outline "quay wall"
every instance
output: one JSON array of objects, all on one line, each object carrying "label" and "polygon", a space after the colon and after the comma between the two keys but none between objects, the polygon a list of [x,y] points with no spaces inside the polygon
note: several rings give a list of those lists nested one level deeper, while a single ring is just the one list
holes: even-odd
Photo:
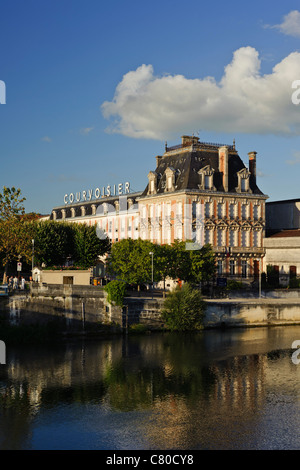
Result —
[{"label": "quay wall", "polygon": [[[107,301],[107,293],[98,286],[54,285],[48,285],[40,283],[34,283],[31,287],[30,292],[16,293],[0,300],[0,318],[6,318],[13,324],[38,324],[48,323],[53,320],[61,322],[62,326],[68,328],[81,329],[83,325],[92,327],[96,325],[114,323],[124,327],[139,323],[143,324],[153,329],[163,327],[163,322],[160,314],[163,304],[162,298],[139,297],[125,297],[125,307],[111,306]],[[260,298],[207,299],[204,326],[209,328],[218,327],[240,327],[300,324],[300,297],[297,292],[288,291],[279,298],[279,292],[265,294]]]}]

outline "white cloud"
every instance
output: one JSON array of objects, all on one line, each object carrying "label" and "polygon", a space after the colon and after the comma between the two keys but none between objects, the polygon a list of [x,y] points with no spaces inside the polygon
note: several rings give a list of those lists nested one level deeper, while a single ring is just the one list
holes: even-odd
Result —
[{"label": "white cloud", "polygon": [[292,165],[300,164],[300,151],[295,151],[294,150],[292,159],[286,161],[287,164]]},{"label": "white cloud", "polygon": [[94,127],[88,127],[80,129],[80,134],[84,135],[88,135],[93,129],[94,131]]},{"label": "white cloud", "polygon": [[47,142],[51,142],[52,140],[49,136],[45,136],[40,140]]},{"label": "white cloud", "polygon": [[294,52],[275,65],[271,73],[263,75],[260,72],[260,61],[258,52],[253,47],[242,47],[234,52],[232,62],[225,67],[222,79],[218,82],[212,77],[189,79],[181,75],[155,76],[152,65],[142,65],[135,70],[126,73],[116,88],[113,100],[104,102],[101,107],[104,117],[113,121],[107,131],[137,138],[166,139],[184,133],[191,133],[197,130],[235,133],[239,132],[246,133],[300,135],[300,107],[293,105],[291,101],[292,90],[291,85],[294,80],[300,78],[300,53]]},{"label": "white cloud", "polygon": [[294,10],[284,16],[283,21],[282,23],[278,25],[274,25],[273,27],[279,29],[282,33],[295,37],[300,37],[300,13],[298,10]]}]

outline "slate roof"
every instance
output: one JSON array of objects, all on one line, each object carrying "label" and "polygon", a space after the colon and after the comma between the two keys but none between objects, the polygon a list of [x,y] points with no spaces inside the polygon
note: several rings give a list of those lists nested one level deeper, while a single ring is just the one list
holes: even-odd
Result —
[{"label": "slate roof", "polygon": [[287,238],[300,237],[300,229],[293,229],[289,230],[283,230],[274,234],[269,236],[268,238]]},{"label": "slate roof", "polygon": [[[157,190],[157,194],[164,193],[166,178],[165,171],[168,167],[172,167],[175,171],[175,191],[186,190],[199,190],[200,178],[198,171],[208,165],[215,170],[213,177],[213,184],[217,191],[224,191],[222,179],[222,173],[219,172],[219,161],[218,146],[208,145],[201,148],[201,143],[198,147],[190,151],[183,152],[181,147],[177,153],[167,151],[160,160],[155,171],[158,177]],[[228,163],[228,192],[235,193],[238,185],[238,178],[237,173],[246,167],[236,151],[232,146],[229,146]],[[253,194],[264,195],[258,187],[256,183],[256,178],[250,175],[250,188]],[[147,196],[148,188],[148,184],[143,193],[142,197]]]}]

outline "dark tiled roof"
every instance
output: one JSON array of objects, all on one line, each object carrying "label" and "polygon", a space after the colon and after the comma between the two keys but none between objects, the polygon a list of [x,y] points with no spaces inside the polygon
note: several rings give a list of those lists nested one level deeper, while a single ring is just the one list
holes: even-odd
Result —
[{"label": "dark tiled roof", "polygon": [[269,236],[268,238],[281,238],[296,237],[300,237],[300,229],[292,229],[290,230],[283,230],[274,234]]},{"label": "dark tiled roof", "polygon": [[[204,149],[195,149],[197,150],[169,154],[167,153],[161,158],[155,171],[158,176],[157,185],[157,193],[164,193],[166,180],[165,171],[168,167],[172,167],[175,171],[175,191],[199,189],[200,177],[197,172],[209,164],[214,170],[213,183],[217,191],[224,191],[222,179],[222,175],[219,171],[219,159],[218,150],[212,151],[208,151]],[[235,150],[231,150],[228,156],[228,192],[236,192],[236,188],[238,184],[237,172],[238,172],[246,167]],[[263,195],[256,183],[255,178],[250,175],[250,188],[254,194]],[[143,196],[147,196],[148,184],[143,193]]]}]

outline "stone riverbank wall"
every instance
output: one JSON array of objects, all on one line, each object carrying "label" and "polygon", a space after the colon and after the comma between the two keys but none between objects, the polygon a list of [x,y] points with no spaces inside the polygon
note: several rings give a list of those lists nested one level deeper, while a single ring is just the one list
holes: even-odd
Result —
[{"label": "stone riverbank wall", "polygon": [[163,324],[160,317],[160,311],[162,304],[162,299],[136,298],[125,298],[125,308],[110,305],[107,301],[107,294],[103,289],[97,286],[53,285],[34,283],[31,287],[29,292],[18,292],[9,296],[0,303],[0,316],[4,317],[12,324],[44,324],[53,321],[60,322],[63,327],[80,329],[84,326],[89,327],[102,323],[115,323],[123,327],[138,323],[142,323],[152,328],[161,327]]},{"label": "stone riverbank wall", "polygon": [[[6,317],[13,324],[43,324],[54,320],[69,328],[80,328],[105,323],[116,323],[123,327],[138,323],[142,323],[153,329],[162,327],[163,323],[160,314],[163,303],[163,298],[129,297],[125,299],[125,305],[124,309],[108,304],[105,291],[98,286],[48,285],[36,283],[31,286],[31,292],[12,295],[5,299],[0,298],[0,317]],[[299,291],[274,291],[267,293],[262,292],[262,298],[245,298],[233,296],[229,299],[212,299],[206,300],[205,327],[240,327],[300,324],[300,298]]]}]

